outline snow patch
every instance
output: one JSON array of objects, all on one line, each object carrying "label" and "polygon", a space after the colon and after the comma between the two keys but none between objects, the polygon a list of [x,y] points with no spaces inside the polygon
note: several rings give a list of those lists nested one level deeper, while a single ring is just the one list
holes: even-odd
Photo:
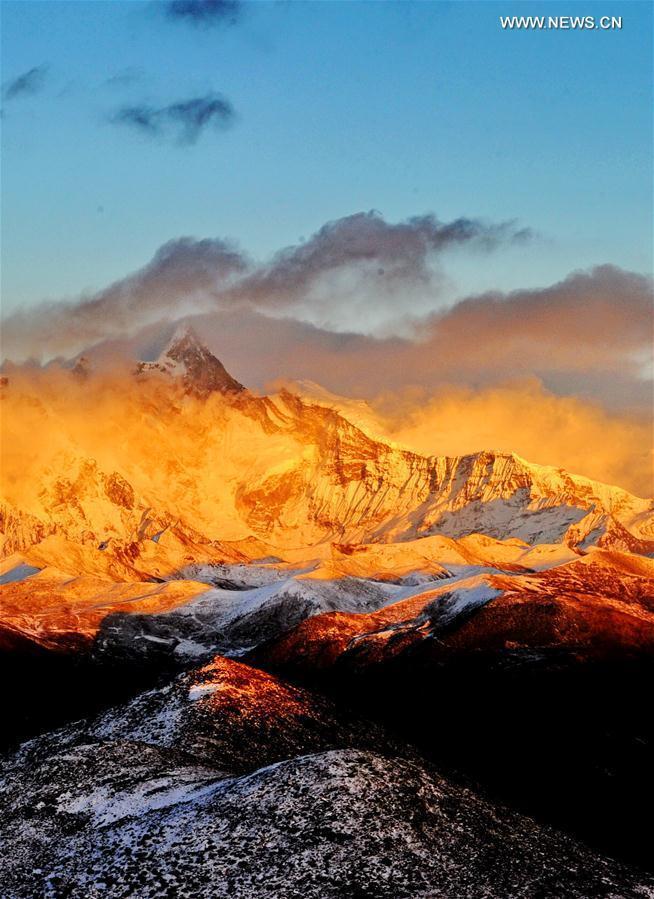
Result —
[{"label": "snow patch", "polygon": [[486,579],[482,578],[473,578],[470,584],[447,595],[436,604],[436,623],[438,628],[450,625],[460,617],[469,614],[485,605],[495,598],[501,595],[503,591],[490,585]]},{"label": "snow patch", "polygon": [[210,684],[193,685],[189,690],[188,695],[189,700],[196,701],[206,696],[211,695],[219,690],[220,688],[219,684],[212,683]]},{"label": "snow patch", "polygon": [[215,791],[225,778],[217,778],[214,771],[203,775],[198,770],[194,769],[188,772],[176,772],[170,775],[144,781],[130,790],[113,792],[109,786],[101,786],[89,793],[81,793],[74,797],[64,793],[58,804],[58,811],[75,814],[88,813],[92,815],[95,826],[102,827],[125,818],[142,816],[151,811],[194,801]]},{"label": "snow patch", "polygon": [[0,575],[0,585],[19,582],[39,573],[43,569],[24,563],[17,565],[8,571]]}]

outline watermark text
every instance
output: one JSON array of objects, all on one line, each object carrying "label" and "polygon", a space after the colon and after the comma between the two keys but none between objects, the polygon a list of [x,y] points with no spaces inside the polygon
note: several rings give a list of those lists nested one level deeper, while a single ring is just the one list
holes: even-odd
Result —
[{"label": "watermark text", "polygon": [[604,16],[597,18],[593,16],[499,16],[501,29],[509,30],[622,30],[622,16]]}]

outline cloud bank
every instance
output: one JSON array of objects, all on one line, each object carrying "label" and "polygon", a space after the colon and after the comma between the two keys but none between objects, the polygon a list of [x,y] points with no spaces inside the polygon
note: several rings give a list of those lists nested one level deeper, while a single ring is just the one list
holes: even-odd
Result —
[{"label": "cloud bank", "polygon": [[186,236],[162,245],[148,265],[91,296],[71,302],[49,302],[6,318],[3,329],[3,354],[13,359],[71,354],[103,339],[134,334],[141,327],[165,318],[173,320],[195,311],[253,309],[277,315],[290,312],[299,318],[319,318],[326,307],[335,315],[358,302],[366,318],[366,305],[393,305],[399,296],[407,312],[416,293],[436,301],[441,277],[440,256],[450,247],[463,246],[488,252],[506,243],[528,240],[530,233],[512,223],[490,224],[467,218],[444,223],[431,215],[411,218],[404,222],[389,223],[376,211],[347,216],[327,224],[304,242],[281,250],[268,262],[256,264],[233,244],[220,238],[197,240]]},{"label": "cloud bank", "polygon": [[163,245],[148,264],[132,275],[110,285],[92,296],[71,302],[47,302],[32,310],[18,312],[5,319],[2,331],[2,355],[16,360],[32,357],[41,358],[62,354],[73,354],[107,337],[133,334],[142,327],[167,315],[171,317],[188,314],[206,305],[206,297],[228,284],[232,278],[246,270],[245,259],[236,248],[221,240],[195,240],[181,238]]},{"label": "cloud bank", "polygon": [[449,247],[462,246],[490,251],[505,243],[526,241],[532,236],[529,229],[519,228],[512,222],[492,224],[469,218],[460,218],[448,223],[441,222],[433,215],[414,216],[400,223],[389,223],[376,211],[356,214],[327,223],[306,242],[279,251],[268,264],[260,265],[230,293],[230,297],[248,301],[258,306],[283,308],[305,304],[334,305],[336,291],[344,293],[349,301],[360,299],[367,304],[375,293],[374,301],[379,302],[386,296],[395,296],[400,292],[433,291],[436,272],[433,266],[435,259]]},{"label": "cloud bank", "polygon": [[202,316],[199,327],[223,361],[246,384],[262,384],[280,374],[293,379],[310,379],[338,393],[369,398],[383,391],[416,384],[431,391],[444,384],[482,386],[535,376],[555,393],[579,395],[613,409],[651,409],[652,383],[646,367],[651,355],[652,312],[650,279],[606,265],[588,272],[574,273],[557,284],[541,290],[489,295],[467,299],[444,311],[413,321],[413,335],[404,337],[332,331],[291,317],[272,318],[261,311],[233,309]]}]

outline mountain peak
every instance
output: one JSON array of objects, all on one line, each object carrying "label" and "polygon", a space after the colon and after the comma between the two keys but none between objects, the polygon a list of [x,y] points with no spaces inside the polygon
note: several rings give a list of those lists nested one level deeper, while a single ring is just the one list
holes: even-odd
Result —
[{"label": "mountain peak", "polygon": [[206,396],[214,391],[226,394],[241,393],[245,388],[228,373],[222,364],[201,340],[193,328],[188,325],[179,325],[167,345],[155,362],[141,362],[137,368],[138,372],[157,370],[182,379],[186,390],[199,396]]},{"label": "mountain peak", "polygon": [[159,357],[172,357],[194,351],[199,351],[211,354],[206,345],[202,342],[197,333],[190,325],[179,324]]}]

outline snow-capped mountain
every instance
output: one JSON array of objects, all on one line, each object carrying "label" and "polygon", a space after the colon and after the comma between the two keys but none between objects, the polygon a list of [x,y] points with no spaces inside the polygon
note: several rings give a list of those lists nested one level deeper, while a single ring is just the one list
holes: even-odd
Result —
[{"label": "snow-capped mountain", "polygon": [[183,325],[176,330],[168,344],[154,362],[138,362],[136,371],[138,375],[155,372],[181,378],[187,391],[203,396],[215,391],[226,394],[241,392],[246,388],[229,375],[222,364],[205,346],[191,327]]},{"label": "snow-capped mountain", "polygon": [[[372,438],[332,408],[308,404],[286,390],[269,397],[257,397],[237,383],[191,331],[178,332],[156,362],[142,364],[133,380],[106,383],[89,375],[62,391],[58,381],[43,380],[37,401],[17,377],[4,390],[5,411],[14,418],[15,438],[31,451],[9,462],[0,517],[6,553],[27,549],[52,533],[114,556],[139,556],[143,540],[167,537],[184,546],[255,537],[282,550],[324,543],[369,543],[405,541],[436,534],[458,537],[477,532],[501,539],[514,538],[532,544],[561,542],[583,550],[594,543],[650,552],[654,550],[653,502],[636,498],[625,491],[556,469],[531,464],[513,454],[482,451],[461,457],[423,456]],[[96,404],[91,422],[81,420],[89,404]],[[148,380],[147,373],[167,376]]]},{"label": "snow-capped mountain", "polygon": [[[168,649],[179,657],[251,646],[313,615],[332,610],[370,612],[402,598],[428,580],[487,572],[517,573],[569,563],[596,546],[648,554],[654,551],[653,504],[613,487],[555,469],[531,464],[513,454],[482,452],[460,457],[423,456],[373,438],[332,408],[307,402],[287,391],[261,398],[244,389],[188,328],[175,334],[156,362],[141,364],[137,372],[114,380],[97,375],[88,363],[42,377],[35,396],[33,381],[15,375],[3,391],[4,408],[19,454],[6,453],[0,524],[3,536],[2,636],[8,646],[27,638],[43,646],[61,645],[69,635],[123,652],[128,647]],[[101,622],[108,617],[122,623],[106,633]]]},{"label": "snow-capped mountain", "polygon": [[[585,839],[598,820],[608,837],[608,854],[628,835],[630,857],[640,863],[650,848],[621,812],[620,800],[649,769],[639,747],[651,745],[643,713],[654,641],[654,509],[651,501],[565,471],[532,464],[514,454],[483,451],[463,456],[421,455],[376,437],[362,406],[339,410],[285,390],[259,397],[238,383],[192,332],[182,331],[152,360],[127,373],[102,373],[86,360],[27,373],[14,368],[2,390],[4,418],[0,579],[0,665],[12,687],[4,716],[8,742],[68,722],[66,729],[42,735],[5,761],[0,796],[7,809],[2,836],[10,850],[0,876],[2,895],[28,896],[33,882],[44,895],[88,896],[102,877],[108,895],[185,895],[201,886],[208,896],[292,895],[415,895],[416,886],[441,895],[518,895],[643,895],[650,881],[443,779],[431,768],[438,751],[452,752],[454,769],[476,774],[484,761],[509,793],[530,765],[525,793],[541,812],[552,794]],[[306,876],[328,862],[334,872],[332,894]],[[615,738],[610,711],[617,706],[625,722]],[[363,721],[341,709],[341,699],[360,708]],[[388,733],[403,733],[421,748],[410,747]],[[104,708],[98,719],[69,725]],[[243,847],[256,864],[243,867]],[[643,809],[652,805],[639,782]]]}]

